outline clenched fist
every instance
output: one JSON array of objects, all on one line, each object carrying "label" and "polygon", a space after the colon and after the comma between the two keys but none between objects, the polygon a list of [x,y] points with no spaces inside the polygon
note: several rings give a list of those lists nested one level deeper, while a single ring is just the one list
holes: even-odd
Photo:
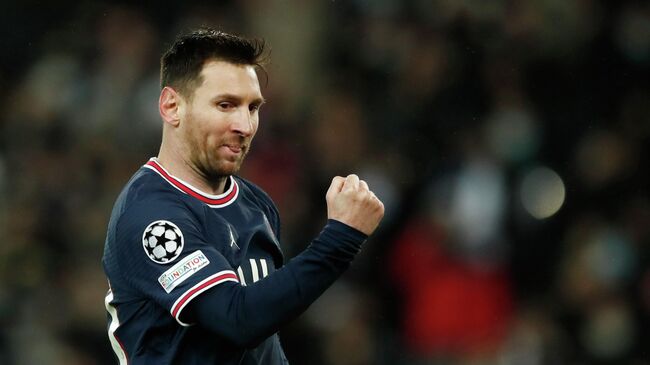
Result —
[{"label": "clenched fist", "polygon": [[377,227],[384,214],[384,205],[369,188],[366,182],[359,179],[357,175],[352,174],[345,178],[338,176],[334,177],[326,195],[328,211],[328,218],[336,220],[346,224],[368,235],[372,234]]}]

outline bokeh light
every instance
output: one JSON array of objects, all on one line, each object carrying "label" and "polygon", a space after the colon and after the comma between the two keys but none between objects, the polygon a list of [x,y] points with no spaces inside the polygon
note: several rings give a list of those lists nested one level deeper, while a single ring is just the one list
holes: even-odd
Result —
[{"label": "bokeh light", "polygon": [[563,204],[565,199],[565,188],[564,183],[559,175],[554,171],[545,167],[537,167],[526,174],[522,181],[520,192],[521,201],[524,207],[529,214],[538,219],[545,219],[557,213]]}]

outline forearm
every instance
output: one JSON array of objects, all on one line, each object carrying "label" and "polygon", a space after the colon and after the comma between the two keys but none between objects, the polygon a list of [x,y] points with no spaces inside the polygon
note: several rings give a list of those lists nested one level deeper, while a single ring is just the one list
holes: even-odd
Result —
[{"label": "forearm", "polygon": [[325,291],[347,268],[359,250],[367,236],[337,221],[330,221],[318,237],[314,239],[307,249],[291,260],[284,266],[267,277],[249,286],[243,286],[233,283],[224,283],[204,293],[195,299],[183,315],[187,319],[209,329],[218,334],[241,346],[252,346],[277,331],[283,324],[299,315]]}]

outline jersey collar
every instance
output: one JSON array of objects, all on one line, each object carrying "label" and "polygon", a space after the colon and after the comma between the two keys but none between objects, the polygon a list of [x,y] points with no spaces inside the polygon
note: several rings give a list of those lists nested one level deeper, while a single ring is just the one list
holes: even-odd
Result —
[{"label": "jersey collar", "polygon": [[214,208],[221,208],[229,205],[235,201],[239,192],[239,188],[235,179],[231,176],[229,176],[229,187],[224,193],[217,195],[213,195],[205,193],[194,187],[188,183],[168,173],[162,166],[155,157],[149,160],[143,167],[150,169],[158,173],[161,177],[175,188],[186,194],[190,195],[197,199]]}]

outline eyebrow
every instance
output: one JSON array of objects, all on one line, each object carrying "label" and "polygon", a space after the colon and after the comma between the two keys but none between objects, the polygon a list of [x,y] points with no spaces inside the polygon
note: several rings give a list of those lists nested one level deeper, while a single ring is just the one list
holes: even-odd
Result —
[{"label": "eyebrow", "polygon": [[[219,94],[212,98],[212,100],[223,99],[234,100],[241,101],[243,98],[241,96],[233,94],[225,93],[227,94]],[[252,103],[260,105],[260,106],[266,103],[266,99],[262,97],[258,98],[253,99]]]}]

